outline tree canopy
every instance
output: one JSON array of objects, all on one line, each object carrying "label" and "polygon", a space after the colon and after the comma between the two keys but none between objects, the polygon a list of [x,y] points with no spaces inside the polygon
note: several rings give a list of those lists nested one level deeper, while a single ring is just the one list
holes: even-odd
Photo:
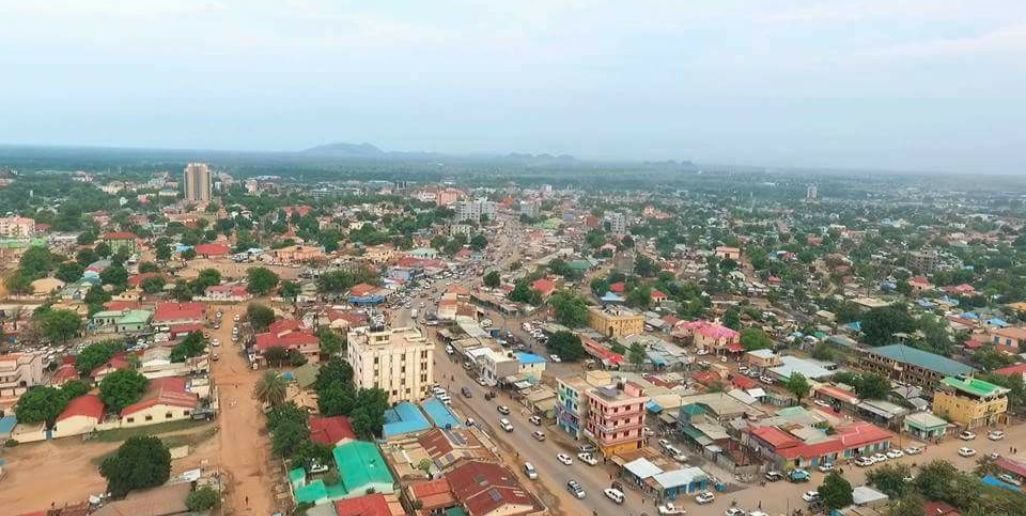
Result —
[{"label": "tree canopy", "polygon": [[570,361],[574,361],[583,358],[586,354],[580,339],[576,334],[565,331],[557,331],[549,339],[546,344],[547,349],[552,353],[560,357],[561,360]]},{"label": "tree canopy", "polygon": [[836,510],[847,506],[853,504],[853,489],[850,483],[842,476],[835,471],[828,474],[819,488],[818,492],[825,506],[831,510]]},{"label": "tree canopy", "polygon": [[270,325],[275,319],[275,314],[272,309],[264,305],[257,303],[250,303],[247,308],[247,317],[252,327],[255,332],[262,332],[267,330]]},{"label": "tree canopy", "polygon": [[248,268],[247,275],[247,291],[255,295],[261,296],[269,293],[278,285],[279,277],[275,272],[263,267]]},{"label": "tree canopy", "polygon": [[144,393],[149,382],[147,378],[135,370],[129,369],[123,369],[107,374],[99,384],[100,396],[106,406],[115,412],[119,412],[129,405],[139,401]]},{"label": "tree canopy", "polygon": [[171,458],[169,450],[157,437],[147,436],[135,436],[126,440],[113,455],[106,458],[100,466],[100,473],[108,482],[107,490],[116,498],[122,498],[132,490],[160,486],[170,478]]}]

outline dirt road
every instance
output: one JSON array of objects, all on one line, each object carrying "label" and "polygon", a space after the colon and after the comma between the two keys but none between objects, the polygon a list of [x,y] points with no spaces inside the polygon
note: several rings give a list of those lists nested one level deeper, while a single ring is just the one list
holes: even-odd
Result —
[{"label": "dirt road", "polygon": [[213,362],[213,375],[220,394],[219,435],[219,464],[230,476],[226,512],[231,513],[271,514],[276,509],[272,497],[273,478],[283,478],[281,471],[269,471],[269,447],[264,418],[259,402],[253,397],[254,387],[262,372],[249,369],[239,346],[231,342],[232,320],[234,315],[244,313],[246,305],[225,306],[222,328],[211,331],[211,336],[220,339],[220,348],[211,348],[220,355],[220,360]]}]

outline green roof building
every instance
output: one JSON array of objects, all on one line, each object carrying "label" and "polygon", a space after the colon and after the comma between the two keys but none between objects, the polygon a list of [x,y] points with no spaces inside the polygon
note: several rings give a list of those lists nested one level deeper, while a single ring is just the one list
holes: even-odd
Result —
[{"label": "green roof building", "polygon": [[341,481],[339,485],[344,487],[345,493],[341,498],[346,498],[366,495],[370,489],[377,493],[392,494],[395,489],[395,482],[386,462],[375,444],[367,441],[352,441],[334,448],[333,454],[339,473]]},{"label": "green roof building", "polygon": [[1007,420],[1008,395],[1009,389],[969,376],[967,377],[945,377],[940,383],[939,389],[935,392],[932,407],[933,412],[966,429],[972,429],[999,424]]}]

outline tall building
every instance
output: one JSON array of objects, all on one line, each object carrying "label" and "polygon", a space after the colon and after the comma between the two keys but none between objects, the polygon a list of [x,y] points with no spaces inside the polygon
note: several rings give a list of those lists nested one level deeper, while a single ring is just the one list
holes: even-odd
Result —
[{"label": "tall building", "polygon": [[388,394],[390,403],[401,401],[417,401],[428,395],[430,386],[433,382],[433,361],[432,354],[433,344],[414,327],[401,327],[385,329],[374,329],[367,327],[358,327],[348,333],[348,360],[354,370],[354,383],[359,388],[381,388]]},{"label": "tall building", "polygon": [[35,221],[29,218],[16,216],[10,217],[0,217],[0,237],[5,238],[24,238],[31,237],[35,231]]},{"label": "tall building", "polygon": [[609,231],[615,235],[625,235],[627,232],[627,218],[623,213],[615,212],[605,214],[605,221],[609,226]]},{"label": "tall building", "polygon": [[641,386],[632,382],[626,382],[597,387],[586,391],[588,406],[584,436],[593,441],[604,456],[608,457],[626,451],[640,449],[644,443],[643,429],[645,422],[645,405],[649,400]]},{"label": "tall building", "polygon": [[965,377],[946,377],[942,380],[938,389],[934,394],[932,412],[966,429],[971,429],[995,425],[1005,422],[1008,403],[1009,389],[969,376]]},{"label": "tall building", "polygon": [[818,197],[818,188],[816,184],[812,184],[807,186],[806,201],[815,201]]},{"label": "tall building", "polygon": [[627,336],[641,334],[644,330],[645,319],[643,315],[624,307],[614,306],[602,307],[590,306],[588,310],[588,324],[592,329],[609,338],[621,339]]},{"label": "tall building", "polygon": [[457,204],[456,215],[457,222],[471,221],[478,222],[482,216],[486,216],[491,220],[495,218],[496,207],[495,203],[484,199],[479,199],[470,201],[462,201]]},{"label": "tall building", "polygon": [[209,167],[203,163],[189,163],[184,170],[185,201],[201,202],[205,203],[211,200],[212,179]]}]

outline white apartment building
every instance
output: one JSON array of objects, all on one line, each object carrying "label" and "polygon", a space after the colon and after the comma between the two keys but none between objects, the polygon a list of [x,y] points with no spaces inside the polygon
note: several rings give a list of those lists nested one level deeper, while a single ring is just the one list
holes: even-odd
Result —
[{"label": "white apartment building", "polygon": [[186,201],[201,202],[209,202],[211,199],[212,181],[211,173],[208,166],[203,163],[189,163],[184,170],[184,179],[185,197]]},{"label": "white apartment building", "polygon": [[479,199],[468,201],[462,201],[457,204],[456,211],[456,218],[457,222],[470,221],[478,222],[483,215],[487,216],[490,220],[494,220],[496,209],[495,203],[484,199]]},{"label": "white apartment building", "polygon": [[615,212],[605,214],[605,221],[609,223],[609,231],[616,235],[625,235],[627,232],[627,218],[623,213]]},{"label": "white apartment building", "polygon": [[380,388],[388,392],[390,404],[400,401],[418,401],[429,394],[430,387],[433,382],[433,344],[415,327],[402,327],[374,330],[368,327],[358,327],[348,333],[348,360],[354,370],[354,381],[358,388]]}]

